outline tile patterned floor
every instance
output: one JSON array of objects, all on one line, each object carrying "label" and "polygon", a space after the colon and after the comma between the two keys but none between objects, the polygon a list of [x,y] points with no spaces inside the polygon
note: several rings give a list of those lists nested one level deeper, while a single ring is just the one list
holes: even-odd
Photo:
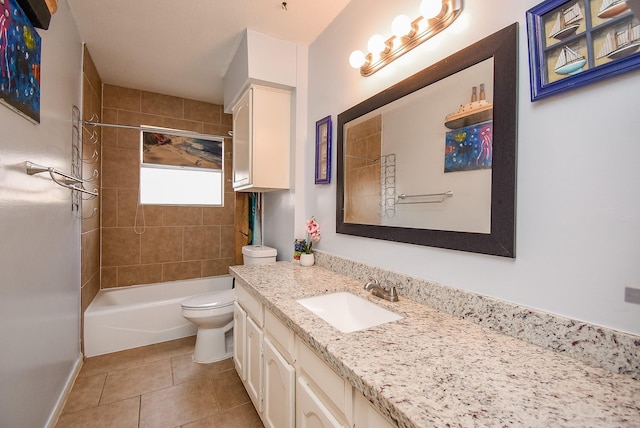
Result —
[{"label": "tile patterned floor", "polygon": [[196,337],[191,337],[85,359],[84,364],[71,392],[56,428],[114,428],[178,428],[232,427],[237,428],[263,428],[262,424],[234,368],[232,359],[210,364],[198,364],[191,361]]}]

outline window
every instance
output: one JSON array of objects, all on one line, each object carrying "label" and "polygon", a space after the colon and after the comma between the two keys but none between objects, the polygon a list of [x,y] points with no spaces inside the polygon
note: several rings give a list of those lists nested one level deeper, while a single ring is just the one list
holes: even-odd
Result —
[{"label": "window", "polygon": [[202,205],[223,206],[223,179],[224,175],[223,164],[224,138],[168,129],[150,128],[141,132],[140,203],[145,204],[170,205]]}]

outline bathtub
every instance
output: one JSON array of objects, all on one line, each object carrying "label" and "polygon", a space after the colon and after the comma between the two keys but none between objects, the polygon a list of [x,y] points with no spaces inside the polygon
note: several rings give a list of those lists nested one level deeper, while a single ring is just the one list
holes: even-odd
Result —
[{"label": "bathtub", "polygon": [[189,296],[233,288],[233,278],[229,275],[213,277],[100,290],[84,313],[84,346],[85,356],[89,357],[195,335],[197,330],[193,324],[182,317],[180,302]]}]

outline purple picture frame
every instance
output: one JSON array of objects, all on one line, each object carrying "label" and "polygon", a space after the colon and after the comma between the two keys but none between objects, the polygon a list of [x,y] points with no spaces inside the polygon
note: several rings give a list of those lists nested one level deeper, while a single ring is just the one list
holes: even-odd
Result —
[{"label": "purple picture frame", "polygon": [[618,44],[618,33],[625,31],[638,32],[639,18],[638,4],[640,0],[628,0],[625,8],[610,12],[605,10],[610,0],[546,0],[526,12],[529,55],[531,98],[532,102],[604,79],[615,76],[640,67],[640,49],[636,50],[627,49],[623,54],[608,51],[606,44]]},{"label": "purple picture frame", "polygon": [[315,164],[315,184],[329,184],[331,180],[331,166],[332,134],[332,125],[331,116],[328,116],[316,122]]}]

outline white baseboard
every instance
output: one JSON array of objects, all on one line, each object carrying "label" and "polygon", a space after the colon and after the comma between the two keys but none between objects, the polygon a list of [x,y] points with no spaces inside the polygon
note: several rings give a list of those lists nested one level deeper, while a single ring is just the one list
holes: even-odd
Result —
[{"label": "white baseboard", "polygon": [[58,420],[62,413],[70,393],[83,364],[83,354],[80,352],[74,364],[73,369],[70,373],[65,384],[65,386],[58,399],[45,425],[46,428],[53,428],[57,425]]}]

